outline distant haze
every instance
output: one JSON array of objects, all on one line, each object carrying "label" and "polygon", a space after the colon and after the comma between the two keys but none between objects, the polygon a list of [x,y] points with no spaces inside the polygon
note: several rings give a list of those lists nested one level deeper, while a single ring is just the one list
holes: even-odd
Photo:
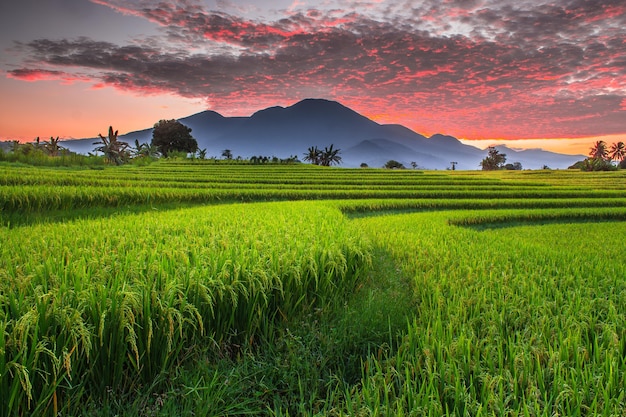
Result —
[{"label": "distant haze", "polygon": [[[273,107],[261,110],[248,117],[225,117],[216,112],[208,111],[181,118],[180,122],[192,129],[192,135],[198,142],[199,148],[208,150],[206,155],[220,158],[223,150],[229,149],[235,157],[249,158],[253,156],[274,156],[283,159],[296,155],[300,160],[310,146],[322,148],[332,145],[341,149],[342,167],[357,167],[364,163],[371,167],[381,167],[388,161],[393,159],[402,163],[408,168],[414,163],[425,169],[451,169],[451,162],[456,162],[456,169],[479,169],[479,163],[486,155],[485,151],[462,143],[454,137],[442,134],[436,134],[428,138],[401,125],[381,125],[337,102],[320,99],[307,99],[288,107]],[[525,169],[538,169],[546,165],[552,168],[566,168],[584,157],[558,154],[539,150],[517,151],[501,146],[500,151],[507,154],[507,162],[520,162]],[[153,129],[149,128],[120,136],[120,140],[133,144],[137,141],[141,143],[151,142]],[[74,141],[67,141],[62,144],[78,152],[86,153],[93,150],[95,138]]]}]

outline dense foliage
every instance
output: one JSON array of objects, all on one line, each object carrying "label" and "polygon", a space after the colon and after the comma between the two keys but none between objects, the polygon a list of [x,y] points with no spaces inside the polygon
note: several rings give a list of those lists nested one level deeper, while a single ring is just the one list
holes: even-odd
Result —
[{"label": "dense foliage", "polygon": [[118,140],[118,131],[113,132],[112,126],[110,125],[107,138],[101,134],[99,134],[100,140],[93,145],[100,145],[95,148],[95,152],[99,152],[103,153],[105,158],[116,165],[121,165],[129,160],[131,156],[128,143]]},{"label": "dense foliage", "polygon": [[198,149],[198,144],[191,134],[192,129],[175,120],[161,120],[154,125],[153,134],[151,145],[157,148],[160,153],[165,157],[174,152],[195,153]]},{"label": "dense foliage", "polygon": [[494,147],[488,147],[488,155],[481,161],[480,165],[484,171],[489,171],[498,170],[503,168],[506,161],[506,154],[501,153],[499,150]]},{"label": "dense foliage", "polygon": [[[590,157],[576,164],[574,167],[586,171],[612,171],[616,170],[620,167],[623,167],[626,156],[626,145],[621,141],[613,144],[609,147],[605,142],[600,140],[595,142],[594,146],[590,150]],[[618,163],[615,165],[612,163],[614,162]]]},{"label": "dense foliage", "polygon": [[390,169],[406,169],[406,167],[401,163],[395,160],[390,160],[388,161],[387,161],[383,167],[383,168]]},{"label": "dense foliage", "polygon": [[326,166],[339,165],[343,159],[339,155],[341,150],[337,148],[336,149],[332,143],[330,147],[326,147],[322,150],[317,148],[317,146],[309,147],[307,151],[304,155],[304,160],[316,165]]}]

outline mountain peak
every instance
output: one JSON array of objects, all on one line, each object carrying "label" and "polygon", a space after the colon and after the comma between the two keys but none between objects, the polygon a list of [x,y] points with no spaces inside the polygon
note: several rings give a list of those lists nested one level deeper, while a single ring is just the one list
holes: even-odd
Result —
[{"label": "mountain peak", "polygon": [[198,120],[206,121],[207,120],[220,120],[225,118],[224,116],[217,112],[210,110],[206,110],[201,112],[185,117],[177,119],[183,123],[188,122],[192,122]]},{"label": "mountain peak", "polygon": [[251,118],[255,118],[269,116],[280,115],[281,112],[285,110],[285,108],[281,106],[272,106],[274,107],[269,107],[258,111],[252,114]]},{"label": "mountain peak", "polygon": [[313,115],[317,115],[333,117],[341,117],[348,114],[354,116],[364,117],[351,109],[336,101],[316,98],[308,98],[302,100],[287,108],[287,110],[302,112]]},{"label": "mountain peak", "polygon": [[458,139],[452,136],[451,136],[438,133],[433,135],[428,139],[442,143],[452,143],[456,144],[460,142],[459,141]]},{"label": "mountain peak", "polygon": [[[452,136],[437,134],[428,139],[406,127],[398,125],[382,125],[335,101],[316,98],[307,98],[287,107],[274,106],[259,111],[248,117],[225,117],[216,112],[208,110],[178,120],[191,128],[200,148],[207,149],[208,154],[219,155],[222,149],[231,149],[234,154],[245,158],[254,155],[275,155],[279,157],[301,154],[313,145],[319,148],[332,145],[342,150],[343,166],[357,167],[364,162],[371,166],[382,166],[391,158],[408,166],[411,162],[428,169],[443,169],[449,167],[449,161],[458,161],[457,169],[476,169],[485,152],[469,145],[465,145]],[[544,165],[569,167],[576,161],[576,157],[564,156],[560,159],[545,152],[519,152],[513,157],[514,151],[509,151],[512,160],[521,162],[525,168],[540,167]],[[123,135],[124,141],[146,143],[151,140],[152,128]],[[74,141],[75,146],[64,142],[70,149],[85,153],[93,151],[93,139],[86,139],[84,144]]]},{"label": "mountain peak", "polygon": [[298,102],[291,106],[297,108],[309,108],[330,107],[336,107],[347,108],[338,102],[326,99],[316,98],[307,98]]}]

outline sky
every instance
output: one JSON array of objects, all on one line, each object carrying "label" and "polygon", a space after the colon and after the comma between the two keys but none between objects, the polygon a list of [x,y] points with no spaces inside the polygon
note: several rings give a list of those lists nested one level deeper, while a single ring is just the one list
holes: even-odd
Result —
[{"label": "sky", "polygon": [[626,2],[622,0],[271,0],[24,0],[0,2],[0,140],[32,141],[35,137],[84,138],[107,132],[109,124],[123,133],[153,126],[158,120],[180,118],[209,109],[227,116],[246,116],[269,106],[289,106],[305,98],[333,99],[380,123],[399,123],[427,136],[437,133],[449,134],[478,147],[504,143],[515,148],[539,148],[573,154],[587,154],[594,140],[626,141]]}]

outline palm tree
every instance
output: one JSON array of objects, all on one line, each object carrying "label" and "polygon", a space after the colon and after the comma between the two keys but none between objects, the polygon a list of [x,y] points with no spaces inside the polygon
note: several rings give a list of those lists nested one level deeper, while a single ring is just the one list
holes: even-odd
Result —
[{"label": "palm tree", "polygon": [[610,156],[611,160],[622,161],[623,161],[626,156],[626,147],[624,143],[620,141],[621,142],[614,143],[611,147],[610,152]]},{"label": "palm tree", "polygon": [[325,166],[330,166],[334,164],[340,164],[342,159],[339,155],[340,149],[333,149],[334,144],[331,144],[330,147],[325,147],[321,154],[320,161],[320,165]]},{"label": "palm tree", "polygon": [[[60,151],[64,150],[65,149],[58,144],[59,140],[59,136],[55,139],[54,137],[50,137],[49,142],[43,142],[43,146],[46,151],[49,155],[54,157],[58,155]],[[37,138],[37,146],[39,146],[39,138]]]},{"label": "palm tree", "polygon": [[118,131],[113,132],[112,125],[109,129],[108,137],[104,137],[103,135],[99,134],[100,141],[93,144],[98,145],[102,145],[95,149],[96,152],[101,152],[104,154],[105,158],[117,165],[120,165],[127,161],[130,155],[129,151],[127,149],[129,145],[126,142],[118,141]]},{"label": "palm tree", "polygon": [[135,146],[131,149],[131,153],[136,157],[159,157],[159,152],[157,147],[151,143],[141,143],[137,140],[135,140]]},{"label": "palm tree", "polygon": [[321,152],[316,146],[314,147],[309,147],[306,153],[304,153],[304,157],[303,160],[311,162],[311,163],[316,165],[320,165],[321,153]]},{"label": "palm tree", "polygon": [[596,142],[594,145],[590,150],[590,156],[594,159],[607,160],[608,156],[608,152],[607,145],[604,141],[601,140]]},{"label": "palm tree", "polygon": [[132,152],[133,156],[138,157],[145,156],[144,154],[146,146],[146,144],[142,143],[141,143],[136,138],[135,143],[135,147],[131,149],[131,154]]}]

